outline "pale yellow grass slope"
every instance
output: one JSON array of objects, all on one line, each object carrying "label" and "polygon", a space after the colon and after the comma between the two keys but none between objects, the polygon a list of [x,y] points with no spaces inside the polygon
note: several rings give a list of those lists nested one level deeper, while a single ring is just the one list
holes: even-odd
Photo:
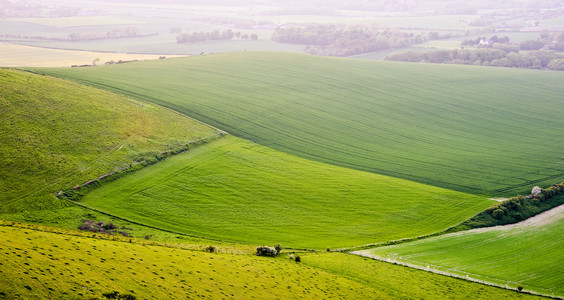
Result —
[{"label": "pale yellow grass slope", "polygon": [[[29,46],[6,43],[0,43],[0,66],[5,67],[69,67],[73,65],[91,65],[95,60],[99,59],[95,64],[102,65],[110,61],[116,61],[146,60],[157,59],[162,55],[138,54],[112,53],[81,51],[53,49]],[[168,57],[180,57],[178,56],[165,56]]]}]

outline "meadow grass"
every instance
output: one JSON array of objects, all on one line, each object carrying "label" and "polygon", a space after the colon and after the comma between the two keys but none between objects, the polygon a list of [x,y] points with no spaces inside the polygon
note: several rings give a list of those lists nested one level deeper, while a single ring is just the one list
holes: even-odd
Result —
[{"label": "meadow grass", "polygon": [[341,166],[393,176],[474,194],[512,196],[530,191],[532,185],[546,186],[564,180],[563,127],[564,95],[564,73],[559,72],[464,66],[415,64],[329,58],[304,55],[261,52],[242,52],[84,69],[38,69],[43,73],[69,78],[166,106],[239,136],[278,150],[308,158]]},{"label": "meadow grass", "polygon": [[220,298],[239,299],[262,298],[269,294],[281,299],[300,298],[380,298],[386,294],[352,280],[285,259],[263,258],[252,255],[234,255],[210,253],[111,240],[95,235],[91,237],[71,236],[64,234],[0,225],[1,242],[0,247],[0,293],[1,297],[11,299],[44,299],[48,298],[67,299],[104,299],[103,294],[115,291],[122,295],[132,295],[140,299],[167,299]]},{"label": "meadow grass", "polygon": [[360,245],[428,234],[443,230],[464,220],[491,205],[493,201],[475,196],[366,172],[359,171],[316,162],[289,155],[232,136],[228,136],[109,183],[87,194],[81,201],[84,205],[134,221],[169,230],[203,237],[254,244],[272,245],[278,243],[291,247],[309,247],[320,249]]},{"label": "meadow grass", "polygon": [[161,107],[67,81],[20,71],[1,69],[0,74],[0,141],[0,213],[23,211],[35,209],[52,209],[67,205],[54,197],[62,189],[70,188],[109,173],[128,168],[133,164],[153,158],[160,153],[182,148],[193,141],[215,137],[217,133],[215,129]]},{"label": "meadow grass", "polygon": [[[361,251],[366,254],[373,255],[382,259],[412,264],[433,270],[507,286],[514,288],[520,285],[526,290],[560,297],[564,296],[564,273],[562,269],[562,262],[564,258],[564,242],[561,236],[564,225],[564,207],[554,208],[558,211],[547,218],[541,215],[520,224],[473,230],[431,238],[410,243]],[[544,213],[550,214],[551,210]]]},{"label": "meadow grass", "polygon": [[432,273],[354,255],[339,253],[321,253],[319,254],[309,254],[301,255],[302,263],[358,282],[366,286],[371,287],[385,293],[395,299],[540,299],[540,297],[480,284]]}]

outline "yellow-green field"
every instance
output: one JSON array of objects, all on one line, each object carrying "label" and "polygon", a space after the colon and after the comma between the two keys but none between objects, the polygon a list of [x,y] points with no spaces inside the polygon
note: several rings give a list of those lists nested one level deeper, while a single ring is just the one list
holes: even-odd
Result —
[{"label": "yellow-green field", "polygon": [[[198,298],[221,299],[299,299],[360,299],[435,298],[449,294],[451,299],[532,298],[529,296],[451,278],[341,254],[321,254],[305,255],[302,263],[297,263],[283,255],[278,258],[264,258],[251,255],[237,255],[206,252],[151,245],[135,240],[130,242],[126,239],[113,240],[98,236],[88,237],[41,231],[11,226],[5,223],[0,228],[0,253],[3,258],[0,263],[0,298],[15,299],[104,299],[104,294],[116,292],[120,295],[130,295],[140,299],[189,299]],[[355,272],[369,276],[356,276]]]},{"label": "yellow-green field", "polygon": [[[7,67],[29,67],[33,66],[42,67],[69,67],[73,65],[92,65],[95,60],[97,65],[102,65],[107,62],[114,61],[151,60],[158,59],[162,55],[148,54],[107,53],[103,52],[82,51],[53,49],[5,43],[0,42],[0,66]],[[181,55],[168,55],[166,57],[178,57]]]}]

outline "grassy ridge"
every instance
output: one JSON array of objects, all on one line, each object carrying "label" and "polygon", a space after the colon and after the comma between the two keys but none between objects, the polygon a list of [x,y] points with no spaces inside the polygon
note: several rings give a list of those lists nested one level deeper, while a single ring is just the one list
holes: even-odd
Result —
[{"label": "grassy ridge", "polygon": [[561,267],[564,256],[564,241],[561,236],[564,225],[564,210],[560,207],[558,212],[550,217],[537,221],[533,219],[525,221],[523,225],[518,224],[505,227],[498,227],[482,230],[472,230],[419,241],[415,242],[363,251],[365,253],[421,266],[429,266],[434,269],[463,276],[468,276],[478,279],[503,285],[507,284],[515,288],[519,285],[523,286],[525,290],[530,290],[550,295],[564,296],[564,273]]},{"label": "grassy ridge", "polygon": [[66,77],[164,105],[237,135],[276,149],[319,161],[417,181],[451,189],[478,194],[512,195],[527,192],[533,184],[544,186],[564,180],[563,127],[564,100],[562,101],[564,73],[460,66],[406,64],[336,59],[293,54],[245,52],[85,69],[41,69],[40,72]]},{"label": "grassy ridge", "polygon": [[0,152],[0,213],[34,209],[55,208],[64,205],[54,197],[59,190],[81,184],[105,174],[128,167],[134,163],[149,159],[160,153],[183,147],[191,141],[215,136],[216,130],[158,106],[139,102],[125,97],[66,81],[13,70],[0,70]]},{"label": "grassy ridge", "polygon": [[248,243],[269,244],[281,243],[288,246],[322,248],[352,246],[433,233],[458,223],[490,205],[493,201],[471,195],[370,173],[353,170],[315,162],[288,155],[238,138],[228,136],[108,184],[86,195],[81,201],[86,205],[135,221],[166,229],[200,236]]}]

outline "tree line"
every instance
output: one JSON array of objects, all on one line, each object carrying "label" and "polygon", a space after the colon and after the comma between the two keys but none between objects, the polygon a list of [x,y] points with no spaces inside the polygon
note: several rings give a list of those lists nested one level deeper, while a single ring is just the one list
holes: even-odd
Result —
[{"label": "tree line", "polygon": [[[540,69],[564,70],[564,32],[559,32],[554,34],[542,32],[539,39],[524,41],[520,43],[511,43],[508,37],[499,38],[496,36],[486,39],[485,37],[474,40],[467,40],[462,42],[463,49],[445,50],[432,49],[422,52],[411,50],[402,51],[390,54],[384,59],[390,61],[441,63],[460,64],[519,68]],[[475,48],[467,48],[470,46],[475,46]]]},{"label": "tree line", "polygon": [[215,30],[207,32],[202,31],[198,32],[188,33],[181,33],[176,37],[177,43],[191,43],[208,41],[221,40],[231,40],[235,38],[243,40],[258,40],[258,35],[253,33],[254,34],[243,34],[240,32],[234,32],[230,29],[220,32],[219,30]]},{"label": "tree line", "polygon": [[387,56],[385,60],[392,61],[415,62],[440,63],[459,64],[488,66],[539,69],[564,70],[564,53],[553,51],[555,50],[536,50],[525,53],[518,53],[512,52],[508,53],[498,49],[480,49],[460,50],[457,49],[453,50],[428,50],[424,52],[420,52],[411,50],[400,51]]},{"label": "tree line", "polygon": [[416,44],[424,43],[429,40],[452,38],[452,34],[447,34],[442,36],[437,32],[422,33],[418,34],[403,32],[389,29],[379,30],[378,26],[365,26],[359,25],[342,27],[335,25],[312,25],[308,26],[301,26],[281,27],[277,28],[273,34],[271,39],[277,42],[284,43],[303,44],[308,45],[305,51],[311,54],[331,56],[349,56],[383,50],[405,47]]}]

